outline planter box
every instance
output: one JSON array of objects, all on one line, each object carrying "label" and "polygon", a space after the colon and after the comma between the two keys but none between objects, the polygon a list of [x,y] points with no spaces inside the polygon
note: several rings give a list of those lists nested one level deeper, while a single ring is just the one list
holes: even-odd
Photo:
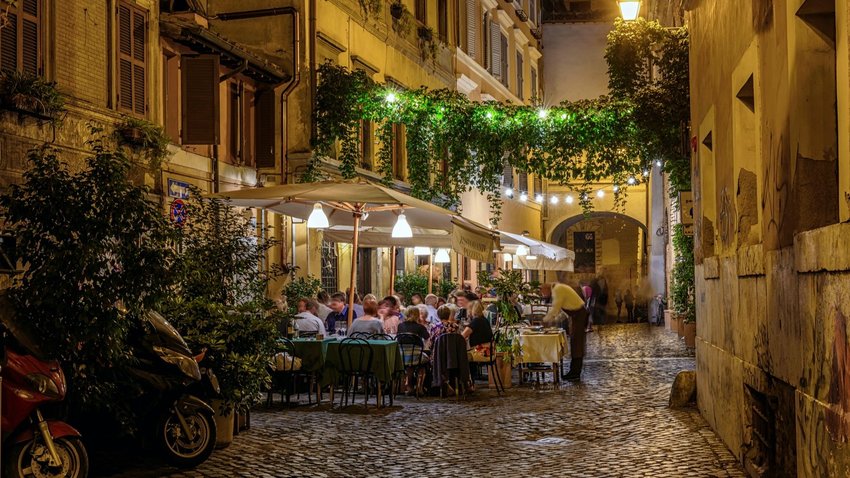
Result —
[{"label": "planter box", "polygon": [[[506,389],[511,388],[512,374],[512,368],[510,360],[504,360],[506,353],[502,352],[497,352],[496,357],[496,368],[501,380],[501,385]],[[492,374],[489,378],[489,388],[495,388],[496,386]]]},{"label": "planter box", "polygon": [[670,330],[672,330],[672,311],[670,310],[665,310],[664,313],[664,317],[665,329],[669,331]]},{"label": "planter box", "polygon": [[695,348],[696,328],[696,322],[689,322],[684,324],[684,336],[686,347],[691,348],[691,349]]},{"label": "planter box", "polygon": [[676,320],[676,331],[678,335],[679,339],[684,337],[684,321],[682,317],[677,317]]},{"label": "planter box", "polygon": [[224,402],[220,400],[212,400],[211,405],[215,414],[214,418],[217,430],[216,437],[216,448],[220,449],[228,447],[232,443],[234,434],[234,424],[235,420],[233,410],[229,410],[226,414],[222,414]]},{"label": "planter box", "polygon": [[420,26],[417,32],[420,39],[426,42],[433,42],[433,31],[427,27]]}]

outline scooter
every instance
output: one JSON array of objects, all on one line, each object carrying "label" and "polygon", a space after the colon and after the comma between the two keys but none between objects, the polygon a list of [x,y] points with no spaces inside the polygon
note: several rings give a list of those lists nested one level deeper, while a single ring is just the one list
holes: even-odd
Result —
[{"label": "scooter", "polygon": [[66,393],[65,377],[57,361],[41,360],[37,343],[22,327],[5,314],[0,315],[0,378],[0,400],[2,404],[2,462],[3,476],[16,478],[31,477],[72,478],[86,478],[89,466],[88,456],[78,431],[64,422],[45,418],[42,407],[63,401]]},{"label": "scooter", "polygon": [[213,410],[202,398],[216,398],[220,393],[217,379],[211,369],[198,366],[204,359],[204,352],[194,356],[178,332],[158,312],[150,311],[145,314],[145,332],[132,335],[130,351],[135,360],[127,372],[138,380],[145,391],[135,402],[135,409],[140,412],[141,423],[153,424],[153,439],[167,461],[176,466],[186,468],[196,466],[206,460],[214,450],[217,433]]}]

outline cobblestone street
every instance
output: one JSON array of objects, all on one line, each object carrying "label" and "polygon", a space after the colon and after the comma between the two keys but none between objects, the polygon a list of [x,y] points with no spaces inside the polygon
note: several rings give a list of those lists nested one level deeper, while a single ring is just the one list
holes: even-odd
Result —
[{"label": "cobblestone street", "polygon": [[[484,388],[467,401],[399,398],[394,408],[362,413],[362,408],[340,411],[311,407],[260,409],[253,412],[251,429],[237,436],[229,448],[215,452],[210,460],[194,471],[180,472],[149,463],[139,463],[138,457],[110,457],[121,465],[97,470],[99,476],[130,477],[170,477],[403,476],[606,477],[709,477],[744,476],[732,455],[718,439],[695,409],[671,410],[666,407],[670,386],[677,371],[694,368],[693,356],[672,333],[644,325],[601,325],[589,337],[589,352],[582,384],[564,384],[560,390],[513,388],[502,398]],[[92,463],[98,465],[97,450]]]}]

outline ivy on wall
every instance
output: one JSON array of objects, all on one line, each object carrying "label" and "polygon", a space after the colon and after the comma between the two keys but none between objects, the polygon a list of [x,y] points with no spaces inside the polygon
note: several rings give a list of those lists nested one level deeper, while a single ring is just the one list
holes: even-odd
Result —
[{"label": "ivy on wall", "polygon": [[[489,198],[494,225],[500,218],[502,176],[505,165],[576,189],[581,206],[588,212],[592,207],[591,184],[608,179],[616,183],[615,204],[622,204],[629,187],[644,181],[644,173],[658,160],[679,186],[690,182],[689,160],[686,175],[682,166],[688,151],[682,147],[682,126],[687,120],[688,103],[687,64],[687,32],[682,29],[668,30],[653,22],[640,21],[631,23],[618,22],[608,39],[607,57],[612,95],[553,106],[536,106],[472,101],[458,91],[425,89],[401,90],[375,82],[364,73],[327,63],[319,67],[315,115],[317,129],[313,149],[317,156],[336,156],[343,179],[355,178],[361,150],[359,130],[361,121],[373,121],[378,127],[377,171],[388,185],[393,181],[393,124],[404,124],[406,131],[407,172],[413,196],[450,208],[460,207],[460,194],[475,187]],[[300,180],[312,181],[318,177],[318,163],[314,157]],[[651,75],[653,67],[662,75]]]}]

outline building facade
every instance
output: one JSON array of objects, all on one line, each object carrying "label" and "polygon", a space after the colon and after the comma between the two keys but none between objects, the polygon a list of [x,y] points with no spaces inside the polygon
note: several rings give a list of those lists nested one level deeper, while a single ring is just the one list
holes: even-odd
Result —
[{"label": "building facade", "polygon": [[850,85],[848,10],[847,1],[782,0],[742,2],[697,0],[689,2],[687,18],[691,33],[691,74],[693,169],[696,211],[696,267],[698,402],[703,415],[753,476],[848,476],[850,472],[850,401],[846,291],[850,286],[850,230],[845,222],[850,218]]}]

